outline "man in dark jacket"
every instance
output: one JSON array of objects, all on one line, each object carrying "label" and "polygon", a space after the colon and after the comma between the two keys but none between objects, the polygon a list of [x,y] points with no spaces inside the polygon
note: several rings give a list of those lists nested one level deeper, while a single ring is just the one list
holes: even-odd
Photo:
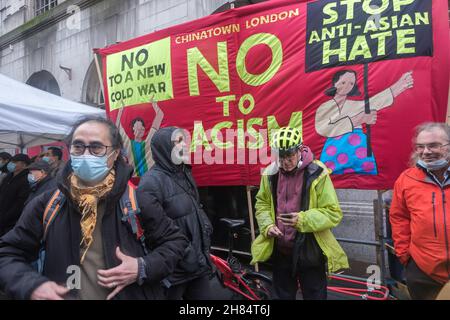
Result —
[{"label": "man in dark jacket", "polygon": [[183,156],[183,151],[186,146],[183,133],[180,129],[172,127],[157,130],[151,141],[151,150],[155,164],[143,177],[139,185],[139,189],[156,198],[163,208],[165,212],[183,232],[187,236],[190,243],[185,252],[182,260],[178,265],[175,271],[168,279],[171,285],[168,291],[168,297],[172,300],[186,299],[193,300],[202,300],[211,299],[209,280],[212,268],[209,256],[210,244],[210,236],[212,232],[212,227],[199,201],[199,196],[196,184],[191,173],[191,169],[186,163],[186,152]]},{"label": "man in dark jacket", "polygon": [[0,185],[1,185],[3,180],[8,174],[7,165],[12,157],[9,153],[5,152],[0,152]]},{"label": "man in dark jacket", "polygon": [[7,166],[9,173],[0,186],[0,236],[2,236],[14,227],[22,212],[25,202],[29,195],[30,190],[27,178],[28,172],[27,167],[30,163],[30,160],[28,156],[24,154],[18,154],[13,156]]},{"label": "man in dark jacket", "polygon": [[166,217],[158,203],[148,195],[144,197],[141,192],[135,192],[140,212],[139,219],[145,235],[145,245],[149,254],[131,231],[130,224],[122,219],[124,215],[120,207],[120,199],[129,188],[128,183],[132,170],[119,155],[122,144],[118,130],[111,121],[101,118],[82,120],[75,125],[68,139],[71,157],[63,171],[57,176],[58,186],[66,200],[46,232],[44,269],[42,274],[37,273],[29,264],[37,259],[43,234],[43,214],[54,192],[50,190],[34,199],[27,205],[21,218],[13,230],[0,239],[0,289],[13,298],[20,299],[46,300],[75,299],[164,299],[164,291],[160,282],[171,273],[182,256],[187,245],[187,241],[170,219]]},{"label": "man in dark jacket", "polygon": [[34,198],[43,193],[47,191],[54,190],[57,188],[56,179],[50,175],[51,169],[50,165],[45,161],[41,160],[31,164],[28,168],[29,172],[28,176],[28,180],[30,187],[30,194],[28,198],[25,203],[26,205]]},{"label": "man in dark jacket", "polygon": [[63,154],[62,150],[58,147],[49,147],[47,152],[42,158],[42,160],[48,162],[50,166],[50,174],[53,178],[57,176],[59,172],[63,170],[65,166],[65,162],[62,160]]}]

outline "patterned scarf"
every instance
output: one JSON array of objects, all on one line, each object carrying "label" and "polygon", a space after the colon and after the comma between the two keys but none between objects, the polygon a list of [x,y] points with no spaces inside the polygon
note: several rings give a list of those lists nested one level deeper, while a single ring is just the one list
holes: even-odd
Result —
[{"label": "patterned scarf", "polygon": [[111,191],[115,180],[115,172],[113,168],[103,181],[96,185],[91,187],[82,186],[78,177],[72,174],[69,178],[72,199],[76,202],[81,213],[81,222],[80,220],[82,235],[82,239],[80,244],[81,256],[80,264],[83,263],[86,254],[93,241],[92,235],[96,225],[97,219],[97,215],[98,203],[100,199],[104,198],[105,195]]}]

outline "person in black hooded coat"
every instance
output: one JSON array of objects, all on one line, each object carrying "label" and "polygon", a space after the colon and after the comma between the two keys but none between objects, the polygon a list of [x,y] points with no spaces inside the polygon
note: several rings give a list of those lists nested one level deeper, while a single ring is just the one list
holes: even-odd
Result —
[{"label": "person in black hooded coat", "polygon": [[142,177],[138,189],[155,197],[162,206],[165,212],[175,223],[188,238],[189,244],[185,251],[183,259],[178,264],[174,271],[167,279],[169,283],[168,298],[172,300],[186,299],[191,300],[202,300],[211,299],[210,282],[213,267],[209,256],[210,252],[210,238],[212,231],[212,226],[201,205],[196,184],[191,172],[191,167],[187,165],[182,151],[185,147],[184,136],[181,129],[174,127],[168,127],[157,130],[151,141],[151,151],[155,165]]}]

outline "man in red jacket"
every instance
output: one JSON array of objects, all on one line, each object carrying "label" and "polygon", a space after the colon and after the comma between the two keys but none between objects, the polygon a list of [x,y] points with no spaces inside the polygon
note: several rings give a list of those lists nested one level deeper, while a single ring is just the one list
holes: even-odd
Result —
[{"label": "man in red jacket", "polygon": [[445,283],[449,280],[450,274],[450,173],[449,165],[450,155],[450,131],[449,126],[443,123],[426,123],[418,127],[415,138],[415,151],[412,158],[414,166],[404,171],[395,183],[390,214],[394,244],[397,256],[405,267],[405,274],[408,288],[412,299],[435,299]]}]

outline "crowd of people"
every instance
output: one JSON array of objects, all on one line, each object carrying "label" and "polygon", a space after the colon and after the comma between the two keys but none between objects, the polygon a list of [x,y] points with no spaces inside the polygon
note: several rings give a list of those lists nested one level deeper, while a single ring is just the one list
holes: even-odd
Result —
[{"label": "crowd of people", "polygon": [[[141,177],[138,187],[130,182],[133,170],[124,154],[120,131],[111,120],[100,118],[86,118],[76,123],[67,139],[70,160],[64,162],[61,148],[52,147],[32,159],[25,154],[0,153],[0,290],[13,299],[51,300],[74,299],[92,300],[115,299],[139,299],[206,300],[214,297],[211,286],[214,270],[210,257],[212,226],[203,208],[189,162],[185,136],[178,127],[165,127],[154,132],[149,147],[155,164]],[[263,172],[255,206],[259,234],[251,246],[252,264],[270,261],[272,266],[272,299],[295,300],[300,288],[304,299],[327,300],[327,279],[331,273],[349,268],[348,258],[331,231],[341,222],[343,215],[328,169],[302,140],[300,130],[284,126],[273,136],[271,146],[278,158]],[[417,128],[410,168],[401,174],[394,186],[390,217],[396,254],[405,268],[406,283],[412,299],[435,299],[450,277],[449,219],[450,179],[450,129],[445,123],[427,123]],[[73,281],[73,270],[78,270],[78,281]]]}]

